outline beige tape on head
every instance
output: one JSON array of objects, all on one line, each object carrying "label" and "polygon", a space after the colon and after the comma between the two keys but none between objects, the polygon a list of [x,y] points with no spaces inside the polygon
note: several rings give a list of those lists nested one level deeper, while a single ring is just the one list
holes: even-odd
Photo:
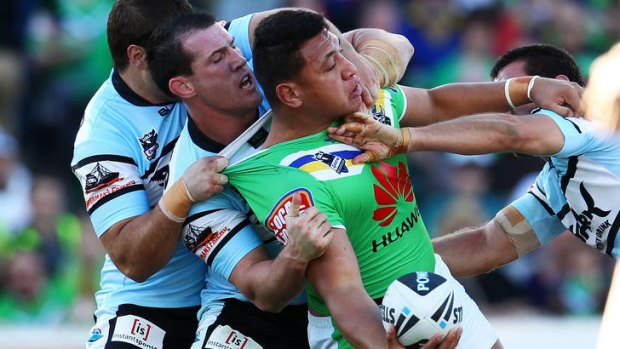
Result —
[{"label": "beige tape on head", "polygon": [[519,257],[541,246],[540,242],[536,236],[532,228],[524,217],[514,206],[511,205],[498,212],[494,219],[500,226],[516,248]]}]

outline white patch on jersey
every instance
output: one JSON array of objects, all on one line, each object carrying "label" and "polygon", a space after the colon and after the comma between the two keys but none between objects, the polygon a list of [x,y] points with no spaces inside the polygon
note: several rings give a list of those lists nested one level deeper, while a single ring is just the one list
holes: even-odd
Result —
[{"label": "white patch on jersey", "polygon": [[117,318],[115,329],[112,335],[111,341],[125,342],[139,347],[145,349],[163,349],[163,340],[165,335],[165,331],[148,320],[132,315],[125,315]]},{"label": "white patch on jersey", "polygon": [[297,168],[309,173],[314,177],[323,181],[336,179],[360,174],[364,168],[364,164],[353,164],[351,160],[362,152],[359,149],[345,144],[330,144],[315,149],[304,151],[295,152],[287,156],[280,161],[280,165]]},{"label": "white patch on jersey", "polygon": [[607,246],[607,238],[611,227],[616,217],[620,212],[620,180],[610,171],[584,156],[580,156],[575,175],[569,182],[565,194],[571,210],[564,218],[562,222],[566,227],[571,228],[572,232],[590,246],[596,248],[604,253]]},{"label": "white patch on jersey", "polygon": [[198,218],[190,222],[183,227],[182,236],[186,247],[196,254],[199,258],[206,262],[209,258],[214,250],[222,241],[226,235],[235,230],[236,227],[248,219],[244,214],[234,209],[222,209]]},{"label": "white patch on jersey", "polygon": [[108,161],[103,160],[85,165],[75,170],[75,173],[79,180],[83,188],[87,211],[90,211],[95,204],[109,195],[132,186],[142,184],[142,180],[137,175],[136,165],[124,162]]},{"label": "white patch on jersey", "polygon": [[225,326],[219,325],[208,338],[205,348],[230,349],[261,349],[263,348],[250,337],[246,336],[227,325]]}]

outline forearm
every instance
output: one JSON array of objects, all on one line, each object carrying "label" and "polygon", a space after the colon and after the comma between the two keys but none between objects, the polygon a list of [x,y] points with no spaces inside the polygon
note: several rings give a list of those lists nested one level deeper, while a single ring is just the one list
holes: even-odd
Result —
[{"label": "forearm", "polygon": [[163,268],[174,255],[180,237],[181,223],[173,222],[164,215],[158,206],[144,214],[117,223],[101,236],[101,241],[110,257],[119,270],[128,277],[137,282],[142,282]]},{"label": "forearm", "polygon": [[515,125],[513,117],[503,114],[485,114],[429,125],[424,127],[407,129],[410,133],[410,141],[408,151],[438,151],[456,153],[469,155],[499,152],[516,151],[523,135]]},{"label": "forearm", "polygon": [[434,251],[439,254],[447,265],[454,276],[471,276],[489,272],[518,258],[517,249],[497,222],[494,219],[481,228],[466,228],[461,230],[432,240]]},{"label": "forearm", "polygon": [[378,307],[366,292],[363,286],[356,257],[345,232],[341,230],[335,230],[335,235],[332,243],[323,256],[311,262],[308,268],[308,280],[320,294],[326,303],[332,317],[346,340],[356,348],[387,348],[386,334],[383,326]]},{"label": "forearm", "polygon": [[357,290],[350,290],[337,299],[332,297],[336,301],[329,301],[326,299],[332,317],[346,340],[355,348],[367,348],[371,349],[382,348],[387,348],[387,344],[386,333],[383,327],[379,308],[363,289],[361,291]]},{"label": "forearm", "polygon": [[[443,85],[429,90],[413,89],[406,91],[409,99],[415,101],[418,106],[412,111],[416,115],[405,119],[404,126],[422,126],[466,115],[487,112],[506,112],[510,110],[505,93],[505,82],[482,82],[478,83],[455,83]],[[529,99],[527,95],[527,88],[531,77],[520,77],[512,80],[509,86],[509,92],[512,102],[517,106],[529,103]]]},{"label": "forearm", "polygon": [[291,301],[303,291],[306,280],[306,271],[308,263],[302,261],[295,257],[285,248],[274,260],[265,260],[255,264],[243,274],[244,279],[245,287],[244,294],[259,308],[264,311],[275,312],[279,312]]}]

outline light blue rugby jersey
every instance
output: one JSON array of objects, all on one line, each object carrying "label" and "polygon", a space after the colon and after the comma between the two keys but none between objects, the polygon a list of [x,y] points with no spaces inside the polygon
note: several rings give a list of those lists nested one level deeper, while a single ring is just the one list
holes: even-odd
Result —
[{"label": "light blue rugby jersey", "polygon": [[[169,163],[173,148],[187,119],[187,109],[180,103],[153,105],[134,93],[113,70],[109,79],[103,84],[87,106],[82,124],[75,141],[72,169],[82,186],[87,210],[98,237],[114,224],[124,219],[144,214],[157,204],[169,179]],[[96,293],[97,305],[96,316],[113,315],[119,305],[127,303],[143,306],[174,308],[200,305],[199,291],[204,287],[204,278],[196,276],[205,274],[206,265],[189,251],[180,240],[170,262],[161,270],[142,283],[136,283],[122,274],[107,255],[101,273],[101,290]],[[251,66],[252,58],[248,35],[250,15],[231,22],[230,29],[240,39],[237,44]],[[269,109],[268,104],[264,101],[262,107]]]},{"label": "light blue rugby jersey", "polygon": [[[114,224],[122,220],[148,212],[160,200],[169,175],[169,163],[173,148],[185,123],[187,112],[182,104],[153,105],[134,93],[120,78],[116,72],[112,72],[111,76],[100,88],[87,106],[82,124],[75,141],[72,168],[82,187],[87,209],[98,237]],[[203,285],[203,280],[195,275],[203,275],[205,268],[204,263],[196,259],[180,241],[172,259],[165,267],[143,283],[134,282],[119,271],[107,255],[101,274],[101,289],[96,295],[98,309],[94,315],[114,314],[119,304],[129,303],[144,306],[169,308],[195,306],[200,303],[199,292]]]},{"label": "light blue rugby jersey", "polygon": [[537,113],[547,115],[557,124],[564,136],[565,143],[561,151],[551,157],[540,173],[528,193],[512,203],[525,217],[542,244],[549,242],[567,229],[591,247],[616,258],[618,257],[619,243],[616,238],[620,223],[620,142],[612,137],[606,130],[599,128],[592,122],[579,118],[564,118],[550,111],[542,110]]}]

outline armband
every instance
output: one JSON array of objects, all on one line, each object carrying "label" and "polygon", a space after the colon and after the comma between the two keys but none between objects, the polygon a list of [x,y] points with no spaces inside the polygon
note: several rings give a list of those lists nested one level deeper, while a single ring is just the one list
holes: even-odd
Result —
[{"label": "armband", "polygon": [[540,242],[536,236],[531,226],[522,214],[513,206],[508,206],[497,213],[494,219],[503,230],[506,235],[511,241],[515,247],[519,257],[541,246]]},{"label": "armband", "polygon": [[182,179],[179,179],[167,190],[160,200],[158,204],[163,214],[169,219],[180,224],[184,222],[188,212],[192,205],[195,201],[191,195],[185,183]]}]

